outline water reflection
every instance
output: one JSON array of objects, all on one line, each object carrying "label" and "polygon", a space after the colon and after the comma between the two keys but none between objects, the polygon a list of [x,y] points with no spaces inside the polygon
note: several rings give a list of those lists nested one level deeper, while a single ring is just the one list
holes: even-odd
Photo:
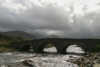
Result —
[{"label": "water reflection", "polygon": [[73,44],[67,48],[66,51],[66,52],[71,53],[85,53],[85,50],[84,52],[82,48],[77,46],[77,44]]},{"label": "water reflection", "polygon": [[46,48],[42,51],[46,52],[55,53],[57,53],[57,49],[55,47],[49,47],[51,48]]},{"label": "water reflection", "polygon": [[[66,52],[69,53],[85,53],[85,52],[82,48],[77,46],[77,44],[72,44],[72,45],[67,48],[66,47]],[[53,46],[53,47],[46,48],[45,47],[43,51],[49,53],[57,53],[57,49]]]}]

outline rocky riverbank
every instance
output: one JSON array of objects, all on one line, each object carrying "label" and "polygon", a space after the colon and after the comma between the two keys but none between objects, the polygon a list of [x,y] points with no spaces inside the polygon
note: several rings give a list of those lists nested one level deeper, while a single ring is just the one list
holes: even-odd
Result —
[{"label": "rocky riverbank", "polygon": [[[1,53],[0,56],[0,67],[74,67],[72,66],[77,67],[77,64],[76,64],[69,62],[65,61],[71,59],[70,56],[72,56],[72,55],[66,55],[52,54],[42,54],[28,53],[18,53],[14,52],[16,53]],[[80,56],[73,55],[73,56],[74,58],[79,58]]]},{"label": "rocky riverbank", "polygon": [[[69,60],[67,61],[78,65],[79,67],[100,67],[100,53],[92,53],[90,54],[89,54],[85,56],[83,56],[77,59],[71,60]],[[97,66],[97,65],[98,65],[99,66]]]},{"label": "rocky riverbank", "polygon": [[[100,55],[99,53],[91,54],[84,56],[70,55],[65,55],[51,54],[42,54],[28,53],[23,53],[15,52],[13,53],[1,53],[0,56],[0,67],[81,67],[79,66],[83,67],[81,66],[86,67],[90,67],[95,65],[96,64],[100,64]],[[84,65],[86,66],[83,66]]]}]

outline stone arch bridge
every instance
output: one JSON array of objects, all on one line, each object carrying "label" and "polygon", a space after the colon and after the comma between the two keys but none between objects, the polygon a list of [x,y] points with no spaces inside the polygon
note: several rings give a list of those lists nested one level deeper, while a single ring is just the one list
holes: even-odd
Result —
[{"label": "stone arch bridge", "polygon": [[[29,40],[29,43],[32,43],[30,45],[35,52],[39,53],[43,52],[43,50],[47,44],[52,44],[56,47],[57,51],[57,53],[65,54],[66,52],[66,50],[70,45],[75,44],[76,44],[80,47],[84,49],[84,51],[89,52],[90,52],[95,48],[97,44],[100,44],[100,39],[71,39],[57,38],[47,38],[43,39],[35,39],[30,42]],[[28,47],[27,45],[26,47]]]},{"label": "stone arch bridge", "polygon": [[76,44],[80,47],[84,49],[84,51],[89,52],[87,51],[91,52],[93,48],[94,49],[96,46],[96,44],[100,44],[100,39],[70,39],[56,38],[48,38],[46,39],[39,39],[33,40],[31,45],[33,48],[35,52],[43,52],[43,50],[48,43],[49,45],[49,43],[54,45],[56,48],[58,53],[66,53],[66,50],[70,45],[75,44]]}]

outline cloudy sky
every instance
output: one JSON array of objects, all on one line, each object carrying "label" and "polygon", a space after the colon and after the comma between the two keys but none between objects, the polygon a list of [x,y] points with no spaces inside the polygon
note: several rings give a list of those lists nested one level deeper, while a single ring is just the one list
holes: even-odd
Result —
[{"label": "cloudy sky", "polygon": [[38,33],[44,36],[49,36],[53,35],[61,37],[81,38],[100,38],[100,21],[99,23],[100,15],[100,1],[98,0],[0,0],[0,31],[7,31],[16,30],[25,31],[31,33],[37,32]]}]

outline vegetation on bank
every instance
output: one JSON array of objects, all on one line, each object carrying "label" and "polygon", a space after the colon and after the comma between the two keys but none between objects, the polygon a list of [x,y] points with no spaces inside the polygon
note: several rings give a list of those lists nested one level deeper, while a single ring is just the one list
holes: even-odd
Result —
[{"label": "vegetation on bank", "polygon": [[[4,52],[17,51],[27,51],[27,50],[29,47],[30,42],[27,42],[33,40],[31,39],[19,37],[13,37],[0,34],[0,52]],[[93,52],[100,52],[100,45],[98,44],[97,44],[95,49],[93,49]],[[51,47],[53,45],[49,44],[49,45],[45,47]],[[24,45],[24,49],[23,47]],[[23,48],[23,49],[22,50],[22,48]]]},{"label": "vegetation on bank", "polygon": [[0,34],[0,52],[6,52],[13,51],[17,51],[19,49],[15,47],[18,46],[20,46],[22,42],[29,40],[30,40],[32,39],[27,39],[20,37],[15,37],[7,36]]},{"label": "vegetation on bank", "polygon": [[97,43],[96,48],[93,49],[93,52],[100,52],[100,44],[98,44]]}]

